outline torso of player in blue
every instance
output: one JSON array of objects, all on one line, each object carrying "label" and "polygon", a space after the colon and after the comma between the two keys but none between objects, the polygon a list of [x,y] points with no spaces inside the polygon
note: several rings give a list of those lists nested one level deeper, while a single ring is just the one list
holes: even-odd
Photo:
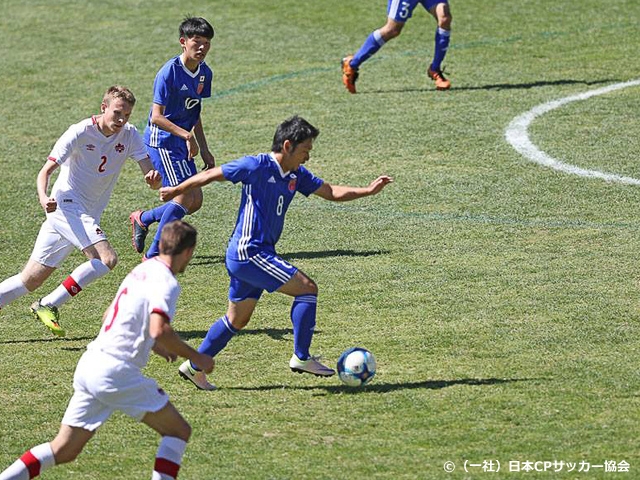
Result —
[{"label": "torso of player in blue", "polygon": [[275,246],[283,230],[285,214],[297,191],[308,197],[323,184],[323,180],[315,176],[301,165],[296,171],[284,172],[272,154],[263,153],[256,156],[246,156],[221,166],[224,178],[234,183],[242,182],[243,186],[240,206],[235,228],[227,249],[227,259],[245,261],[261,251],[275,254]]},{"label": "torso of player in blue", "polygon": [[[213,72],[203,60],[196,71],[192,72],[185,67],[179,55],[168,61],[157,73],[154,83],[154,90],[153,103],[165,106],[164,116],[169,120],[187,131],[191,131],[200,116],[202,99],[210,97]],[[152,147],[170,148],[175,144],[184,145],[184,140],[161,129],[151,123],[151,110],[144,134],[144,140],[146,144]]]}]

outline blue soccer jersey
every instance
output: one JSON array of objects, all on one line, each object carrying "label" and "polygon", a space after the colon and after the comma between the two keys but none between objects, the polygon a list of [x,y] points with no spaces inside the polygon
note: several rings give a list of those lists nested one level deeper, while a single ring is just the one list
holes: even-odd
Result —
[{"label": "blue soccer jersey", "polygon": [[[196,71],[192,72],[183,65],[180,55],[169,60],[158,72],[154,82],[154,90],[153,103],[165,106],[164,116],[169,120],[187,131],[191,131],[200,117],[202,99],[211,97],[211,88],[213,72],[203,60]],[[144,141],[150,147],[171,149],[176,145],[184,145],[184,139],[175,136],[151,123],[151,110],[144,134]]]},{"label": "blue soccer jersey", "polygon": [[324,182],[301,165],[298,170],[285,173],[272,154],[260,154],[256,156],[246,156],[221,166],[224,178],[234,183],[243,182],[241,202],[235,228],[227,249],[227,258],[240,261],[247,260],[261,251],[275,253],[275,246],[283,230],[285,214],[296,192],[308,196],[317,190]]}]

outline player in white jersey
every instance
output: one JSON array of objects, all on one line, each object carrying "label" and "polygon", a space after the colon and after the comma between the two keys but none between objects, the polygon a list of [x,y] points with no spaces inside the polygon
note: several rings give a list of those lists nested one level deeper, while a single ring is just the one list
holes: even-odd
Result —
[{"label": "player in white jersey", "polygon": [[[37,177],[37,191],[40,203],[46,213],[46,219],[41,227],[30,258],[22,272],[7,279],[0,283],[0,308],[41,286],[76,247],[88,257],[88,261],[77,267],[55,290],[32,305],[30,310],[55,334],[63,337],[65,333],[60,325],[58,307],[73,297],[89,284],[112,270],[117,262],[117,256],[100,225],[100,220],[125,161],[129,156],[137,161],[148,185],[155,189],[161,186],[161,176],[153,167],[141,138],[135,127],[127,123],[135,103],[135,97],[129,89],[115,85],[106,91],[101,104],[101,113],[72,126],[58,139]],[[47,191],[52,173],[59,168],[60,173],[48,196]]]},{"label": "player in white jersey", "polygon": [[189,359],[205,372],[213,370],[213,359],[209,356],[198,352],[181,340],[170,324],[175,312],[180,289],[175,275],[183,272],[193,255],[197,233],[193,227],[181,221],[166,224],[161,234],[160,255],[137,266],[123,281],[112,303],[105,313],[100,333],[80,359],[74,377],[74,392],[64,416],[58,435],[50,442],[31,448],[0,475],[0,480],[26,480],[36,477],[47,468],[74,460],[97,430],[115,410],[119,410],[156,430],[162,437],[156,456],[152,480],[176,479],[191,432],[191,427],[170,402],[167,395],[153,379],[144,376],[140,370],[147,364],[151,350],[170,361],[175,361],[178,356]]}]

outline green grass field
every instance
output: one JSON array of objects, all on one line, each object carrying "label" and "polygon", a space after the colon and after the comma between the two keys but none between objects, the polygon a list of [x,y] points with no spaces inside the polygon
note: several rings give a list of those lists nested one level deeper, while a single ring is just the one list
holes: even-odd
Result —
[{"label": "green grass field", "polygon": [[[18,272],[27,260],[44,215],[35,195],[35,177],[54,143],[69,125],[98,112],[102,92],[114,82],[130,86],[139,100],[131,122],[142,129],[150,105],[155,71],[178,51],[177,26],[187,13],[207,17],[217,30],[207,62],[213,67],[215,96],[204,105],[203,120],[211,148],[220,163],[269,149],[276,125],[291,114],[301,114],[322,130],[307,167],[331,183],[364,185],[383,172],[396,180],[381,195],[341,205],[301,196],[293,203],[278,251],[319,283],[318,325],[312,349],[332,365],[345,348],[360,344],[375,353],[379,371],[369,387],[353,390],[338,381],[292,374],[287,366],[292,349],[289,297],[264,295],[249,326],[217,357],[214,393],[199,392],[178,377],[176,366],[153,357],[146,372],[157,379],[195,430],[180,472],[181,479],[393,479],[640,478],[640,328],[639,293],[640,231],[640,187],[563,173],[530,162],[505,141],[505,130],[513,118],[541,104],[640,77],[640,4],[635,0],[452,1],[453,40],[445,64],[454,88],[437,93],[424,73],[433,49],[434,20],[419,8],[401,35],[361,67],[358,96],[349,95],[341,84],[339,62],[385,21],[385,2],[258,0],[231,2],[4,0],[0,25],[2,59],[0,105],[0,280]],[[0,470],[30,447],[54,437],[72,391],[72,375],[78,358],[100,328],[100,318],[127,272],[141,260],[130,246],[128,214],[159,202],[132,161],[124,170],[101,223],[120,256],[119,266],[61,309],[68,338],[56,339],[28,314],[29,303],[49,292],[83,259],[78,252],[39,290],[3,308],[0,316]],[[569,104],[536,118],[528,129],[530,140],[550,157],[581,168],[640,178],[640,86],[634,86]],[[196,347],[212,322],[226,310],[228,279],[223,262],[225,244],[234,224],[240,190],[231,184],[206,186],[204,208],[189,219],[201,232],[194,262],[181,278],[183,290],[174,327]],[[103,427],[76,462],[43,473],[45,479],[149,478],[158,441],[156,433],[118,413]],[[560,472],[511,472],[509,462],[566,462]],[[630,472],[604,472],[606,462],[628,462]],[[482,462],[500,463],[500,472],[483,472]],[[456,464],[454,473],[444,472],[447,460]]]}]

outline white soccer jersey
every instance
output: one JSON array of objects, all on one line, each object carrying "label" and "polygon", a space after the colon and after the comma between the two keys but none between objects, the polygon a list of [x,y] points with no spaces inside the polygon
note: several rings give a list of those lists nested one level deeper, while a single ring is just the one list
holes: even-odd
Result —
[{"label": "white soccer jersey", "polygon": [[65,204],[79,204],[84,211],[99,219],[107,204],[125,160],[130,157],[138,161],[147,158],[146,148],[136,128],[128,123],[118,132],[108,137],[101,133],[97,126],[95,116],[71,126],[59,139],[54,146],[48,158],[61,166],[60,173],[51,191],[51,196],[55,197],[59,206],[64,209]]},{"label": "white soccer jersey", "polygon": [[87,346],[88,351],[98,350],[113,357],[141,368],[147,364],[155,340],[150,335],[149,326],[150,315],[156,312],[171,321],[175,313],[176,304],[180,291],[180,287],[173,273],[167,265],[157,257],[155,257],[142,263],[130,272],[121,284],[114,300],[107,311],[102,328],[97,338]]}]

